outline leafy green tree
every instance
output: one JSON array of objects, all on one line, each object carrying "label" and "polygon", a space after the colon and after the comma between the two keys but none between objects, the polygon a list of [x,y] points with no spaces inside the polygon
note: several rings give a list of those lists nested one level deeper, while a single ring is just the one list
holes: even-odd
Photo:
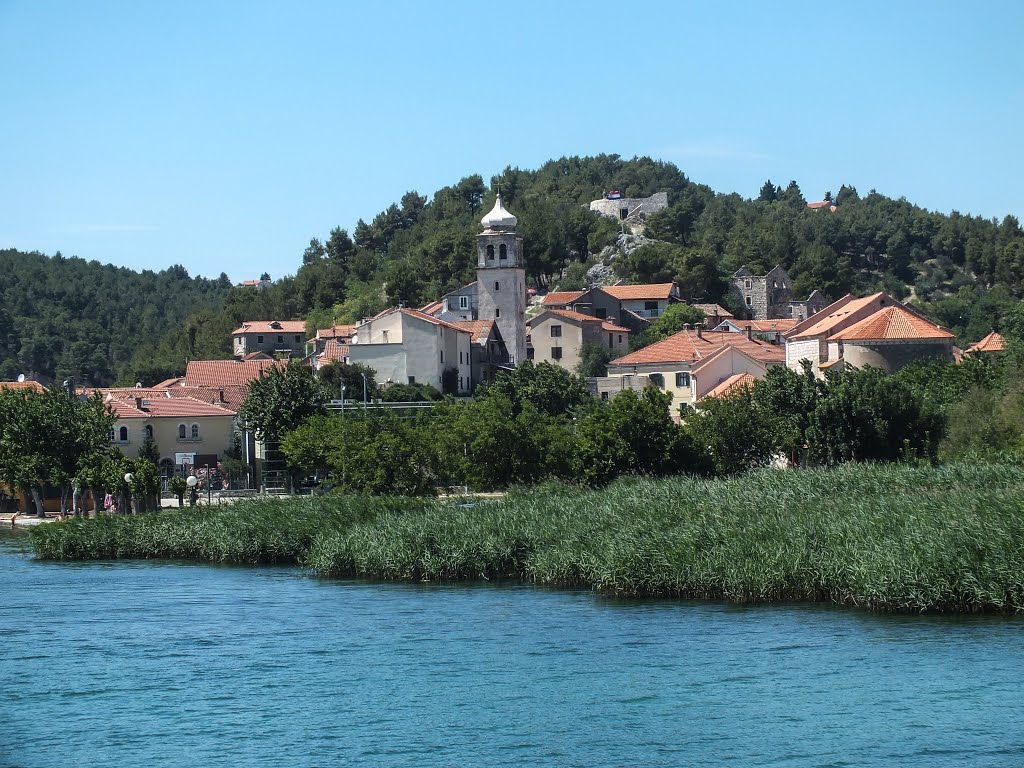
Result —
[{"label": "leafy green tree", "polygon": [[585,342],[580,349],[580,359],[575,369],[575,373],[585,378],[590,377],[600,377],[607,375],[607,365],[613,357],[613,352],[603,345],[590,342]]},{"label": "leafy green tree", "polygon": [[527,361],[510,371],[500,371],[493,381],[477,389],[477,400],[499,395],[507,398],[514,412],[518,413],[525,403],[529,403],[541,413],[551,416],[570,414],[593,403],[584,379],[548,362]]},{"label": "leafy green tree", "polygon": [[366,399],[373,399],[376,393],[377,385],[375,379],[376,373],[371,367],[356,363],[347,363],[340,361],[333,361],[318,370],[318,375],[332,394],[337,393],[340,398],[341,386],[345,387],[346,399],[360,400],[363,396],[365,385]]},{"label": "leafy green tree", "polygon": [[707,398],[701,401],[699,411],[686,416],[685,430],[697,448],[705,453],[717,475],[733,474],[768,465],[783,451],[787,433],[780,416],[761,405],[750,388],[741,388],[722,398]]},{"label": "leafy green tree", "polygon": [[380,388],[379,397],[382,402],[392,403],[438,401],[442,399],[442,394],[436,388],[426,384],[415,383],[417,384],[394,384]]},{"label": "leafy green tree", "polygon": [[251,382],[246,399],[240,408],[239,415],[246,425],[246,429],[254,433],[258,440],[275,441],[299,426],[306,418],[325,412],[325,405],[330,396],[324,384],[314,376],[310,368],[297,361],[290,361],[286,367],[275,366],[268,369],[262,377]]}]

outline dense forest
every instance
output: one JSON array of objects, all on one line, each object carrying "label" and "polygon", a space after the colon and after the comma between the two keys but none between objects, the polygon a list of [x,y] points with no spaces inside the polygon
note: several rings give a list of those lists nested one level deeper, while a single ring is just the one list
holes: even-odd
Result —
[{"label": "dense forest", "polygon": [[[507,207],[519,218],[530,282],[540,288],[583,288],[589,268],[603,261],[619,277],[636,282],[676,279],[685,298],[730,305],[726,278],[744,263],[756,272],[783,264],[802,299],[815,287],[830,297],[883,290],[917,305],[966,344],[1001,326],[1003,314],[1024,295],[1024,232],[1015,216],[997,220],[927,211],[905,200],[843,186],[821,196],[835,204],[812,210],[795,180],[782,187],[766,181],[754,198],[719,193],[689,180],[675,165],[644,158],[602,156],[553,160],[534,171],[508,168],[486,185],[480,176],[470,176],[427,197],[411,191],[367,222],[360,219],[350,232],[338,226],[309,242],[297,273],[260,290],[230,286],[224,275],[218,280],[191,279],[181,267],[139,274],[82,260],[0,251],[0,377],[33,370],[58,379],[69,374],[93,384],[153,382],[182,371],[188,358],[222,358],[230,355],[230,331],[245,319],[305,318],[311,330],[336,322],[353,322],[396,302],[417,307],[473,280],[478,223],[499,189]],[[590,212],[585,205],[612,188],[636,198],[667,190],[671,207],[647,219],[645,234],[651,241],[626,253],[620,248],[620,224]]]}]

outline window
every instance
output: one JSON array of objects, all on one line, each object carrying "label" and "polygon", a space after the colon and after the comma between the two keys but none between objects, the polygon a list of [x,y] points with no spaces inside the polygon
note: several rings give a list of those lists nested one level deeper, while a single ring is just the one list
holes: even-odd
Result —
[{"label": "window", "polygon": [[415,377],[413,376],[409,376],[408,379],[408,383],[411,384],[415,384]]},{"label": "window", "polygon": [[529,360],[533,360],[535,352],[533,347],[528,347],[527,350],[527,359]]},{"label": "window", "polygon": [[127,443],[129,438],[129,432],[127,426],[120,426],[118,434],[118,438],[120,442]]},{"label": "window", "polygon": [[440,361],[443,365],[444,361],[444,352],[442,349],[440,352]]},{"label": "window", "polygon": [[493,261],[494,257],[494,245],[487,245],[486,250],[486,256],[487,260]]},{"label": "window", "polygon": [[182,440],[186,439],[186,426],[183,424],[179,424],[178,429],[178,440]]},{"label": "window", "polygon": [[618,343],[621,344],[622,344],[623,340],[623,337],[620,333],[618,336]]},{"label": "window", "polygon": [[608,335],[608,339],[609,347],[611,350],[614,346],[614,335],[610,333]]},{"label": "window", "polygon": [[562,329],[561,325],[552,325],[550,328],[550,337],[561,337],[562,333]]},{"label": "window", "polygon": [[192,440],[198,440],[200,437],[200,430],[198,424],[191,424],[191,436]]},{"label": "window", "polygon": [[283,335],[279,335],[278,334],[277,339],[278,344],[282,344],[284,343],[284,339]]},{"label": "window", "polygon": [[645,311],[654,311],[658,310],[658,301],[645,301]]},{"label": "window", "polygon": [[112,443],[116,441],[115,429],[112,427],[110,430],[109,434],[109,438]]},{"label": "window", "polygon": [[507,259],[508,255],[507,254],[507,247],[505,243],[499,245],[499,259],[502,260]]},{"label": "window", "polygon": [[752,307],[752,297],[748,296],[745,299],[746,306],[750,307],[751,305]]},{"label": "window", "polygon": [[624,220],[628,218],[628,214],[629,214],[628,208],[624,207],[620,209],[620,219]]},{"label": "window", "polygon": [[500,318],[500,308],[495,307],[495,319]]},{"label": "window", "polygon": [[500,289],[500,285],[498,281],[495,281],[494,285],[494,289],[495,291],[499,291]]},{"label": "window", "polygon": [[681,388],[690,388],[691,384],[689,372],[676,372],[676,387]]},{"label": "window", "polygon": [[145,438],[152,439],[153,437],[153,429],[152,425],[146,425],[144,428],[144,434]]},{"label": "window", "polygon": [[601,399],[604,400],[608,400],[609,398],[609,394],[607,391],[603,391],[602,393],[601,391]]},{"label": "window", "polygon": [[301,343],[301,336],[297,334],[296,334],[294,338],[295,343],[297,344]]},{"label": "window", "polygon": [[463,353],[461,350],[459,353],[459,364],[462,365],[463,363]]},{"label": "window", "polygon": [[460,376],[458,380],[458,387],[459,391],[463,391],[463,377]]},{"label": "window", "polygon": [[551,347],[551,359],[556,360],[560,360],[562,357],[562,347]]},{"label": "window", "polygon": [[262,345],[264,342],[264,336],[262,335],[258,335],[257,338],[257,343]]},{"label": "window", "polygon": [[745,282],[745,287],[746,289],[750,289],[752,287],[752,283],[750,279],[746,279]]},{"label": "window", "polygon": [[459,308],[464,310],[469,308],[469,296],[459,296]]},{"label": "window", "polygon": [[603,320],[607,318],[607,308],[595,308],[595,317]]},{"label": "window", "polygon": [[649,377],[651,384],[660,388],[664,388],[665,384],[663,375],[658,373],[652,373]]},{"label": "window", "polygon": [[792,305],[790,305],[786,308],[788,309],[788,313],[791,317],[793,315],[793,311],[794,309]]}]

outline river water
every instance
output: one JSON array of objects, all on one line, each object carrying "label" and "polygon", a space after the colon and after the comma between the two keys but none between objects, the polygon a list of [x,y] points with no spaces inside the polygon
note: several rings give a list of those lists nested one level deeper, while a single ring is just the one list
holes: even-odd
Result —
[{"label": "river water", "polygon": [[222,567],[163,562],[43,563],[32,560],[26,537],[0,534],[0,766],[508,766],[1024,766],[1024,619],[896,617],[811,606],[740,607],[711,603],[607,600],[582,591],[557,591],[518,586],[407,585],[317,580],[297,569]]}]

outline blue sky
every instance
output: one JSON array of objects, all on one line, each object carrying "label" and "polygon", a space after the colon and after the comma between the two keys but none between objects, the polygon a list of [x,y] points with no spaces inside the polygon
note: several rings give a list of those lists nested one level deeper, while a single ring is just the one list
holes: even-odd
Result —
[{"label": "blue sky", "polygon": [[1024,218],[1024,2],[695,3],[687,2],[299,2],[90,2],[0,0],[0,246],[55,253],[155,271],[180,262],[193,274],[227,274],[237,282],[267,271],[276,277],[295,272],[309,239],[371,217],[412,188],[427,195],[474,172],[488,178],[508,165],[531,169],[561,155],[647,155],[675,163],[692,179],[722,191],[754,196],[766,177],[783,184],[795,178],[810,200],[846,182],[938,210]]}]

